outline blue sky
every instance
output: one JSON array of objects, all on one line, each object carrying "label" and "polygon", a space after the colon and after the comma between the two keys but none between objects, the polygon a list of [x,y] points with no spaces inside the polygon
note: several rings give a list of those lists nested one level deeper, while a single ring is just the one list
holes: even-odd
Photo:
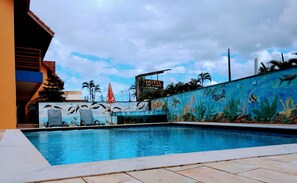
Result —
[{"label": "blue sky", "polygon": [[[259,62],[265,63],[272,59],[281,60],[281,51],[287,59],[294,57],[291,52],[297,52],[297,20],[295,16],[297,8],[297,0],[244,0],[239,2],[235,0],[161,0],[131,0],[127,1],[121,0],[74,0],[70,1],[50,0],[32,0],[30,9],[34,12],[56,33],[52,41],[46,56],[46,60],[55,60],[57,65],[57,73],[65,83],[65,90],[81,90],[81,82],[93,80],[101,86],[102,94],[106,98],[108,83],[111,83],[117,100],[128,100],[128,89],[135,81],[135,76],[143,73],[166,69],[173,69],[160,75],[159,79],[164,81],[165,86],[172,82],[187,82],[202,72],[209,72],[213,79],[212,84],[228,81],[227,60],[227,49],[231,48],[231,63],[232,79],[237,79],[254,74],[254,60],[257,55]],[[87,91],[83,91],[83,95],[87,95]],[[150,79],[157,79],[153,75]]]}]

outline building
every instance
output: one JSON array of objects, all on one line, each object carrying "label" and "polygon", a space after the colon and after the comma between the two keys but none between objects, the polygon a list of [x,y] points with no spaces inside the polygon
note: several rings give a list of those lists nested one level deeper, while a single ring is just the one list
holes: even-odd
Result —
[{"label": "building", "polygon": [[68,101],[80,101],[87,102],[87,100],[83,100],[82,97],[82,91],[64,91],[64,96],[67,102]]},{"label": "building", "polygon": [[0,129],[11,128],[16,128],[18,122],[26,122],[27,106],[36,96],[38,92],[42,87],[42,83],[49,77],[53,77],[57,79],[57,82],[61,82],[61,86],[64,84],[58,77],[52,67],[51,63],[43,62],[43,60],[54,34],[55,33],[30,10],[30,0],[1,0],[0,4],[0,76],[1,92],[0,99],[1,103],[0,112]]},{"label": "building", "polygon": [[[55,84],[55,87],[57,87],[61,90],[63,90],[64,84],[64,83],[59,77],[56,73],[55,61],[42,61],[41,64],[40,70],[42,74],[43,80],[41,84],[36,90],[36,91],[29,101],[23,106],[20,108],[18,105],[18,125],[21,126],[28,126],[23,124],[38,124],[38,113],[37,106],[32,108],[32,104],[34,105],[36,101],[39,97],[39,92],[43,90],[48,85],[49,81],[50,81]],[[33,111],[33,116],[32,114]]]}]

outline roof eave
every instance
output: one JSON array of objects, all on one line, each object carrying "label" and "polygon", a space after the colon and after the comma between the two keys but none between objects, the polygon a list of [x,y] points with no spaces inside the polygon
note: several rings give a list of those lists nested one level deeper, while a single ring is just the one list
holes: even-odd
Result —
[{"label": "roof eave", "polygon": [[29,10],[27,14],[40,26],[53,37],[54,37],[55,32],[50,29],[39,17],[30,10]]}]

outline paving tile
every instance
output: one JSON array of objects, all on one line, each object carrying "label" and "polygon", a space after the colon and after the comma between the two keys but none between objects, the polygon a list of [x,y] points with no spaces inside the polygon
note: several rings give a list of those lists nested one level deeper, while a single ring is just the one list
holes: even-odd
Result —
[{"label": "paving tile", "polygon": [[43,181],[40,183],[85,183],[85,181],[81,178],[76,178],[72,179],[67,179],[52,181]]},{"label": "paving tile", "polygon": [[263,158],[248,158],[244,159],[234,160],[234,161],[245,164],[249,164],[254,165],[260,167],[266,168],[267,167],[278,166],[284,162],[282,162],[276,161],[271,159]]},{"label": "paving tile", "polygon": [[209,167],[225,171],[231,173],[235,174],[238,173],[251,170],[258,168],[259,168],[258,166],[250,164],[240,163],[236,161],[221,161],[223,162],[206,163],[204,165]]},{"label": "paving tile", "polygon": [[188,165],[182,166],[178,166],[167,168],[165,168],[171,171],[175,171],[174,172],[190,169],[200,167],[203,165],[201,164],[196,164],[192,165]]},{"label": "paving tile", "polygon": [[178,173],[194,179],[198,181],[209,183],[219,183],[217,182],[224,183],[236,182],[247,183],[257,183],[259,182],[248,178],[243,177],[228,173],[214,169],[207,167],[203,166],[201,167],[195,168],[193,169],[185,170],[178,172]]},{"label": "paving tile", "polygon": [[280,162],[281,161],[276,161],[271,159],[263,158],[248,158],[250,159],[237,160],[235,161],[245,164],[249,164],[263,168],[280,172],[287,173],[294,175],[297,175],[297,166],[296,164]]},{"label": "paving tile", "polygon": [[297,161],[297,153],[293,154],[291,154],[281,155],[273,156],[263,157],[264,159],[268,159],[284,162]]},{"label": "paving tile", "polygon": [[269,169],[281,172],[290,174],[295,175],[297,176],[297,164],[289,163],[284,163],[280,164],[280,165],[276,167],[271,167],[266,169]]},{"label": "paving tile", "polygon": [[297,181],[297,176],[292,175],[275,171],[271,170],[264,169],[260,168],[262,169],[251,170],[253,171],[244,172],[237,175],[239,175],[250,178],[255,179],[261,181],[272,183],[278,183],[282,182],[289,183],[296,183]]},{"label": "paving tile", "polygon": [[297,160],[293,161],[287,162],[291,164],[296,164],[297,166]]},{"label": "paving tile", "polygon": [[128,175],[124,173],[116,173],[118,174],[113,174],[97,176],[83,177],[84,180],[88,183],[121,183],[141,183],[141,182]]},{"label": "paving tile", "polygon": [[197,182],[194,180],[189,178],[178,174],[165,169],[151,169],[153,170],[136,171],[130,172],[126,172],[130,175],[145,183],[168,182],[173,183],[192,183]]}]

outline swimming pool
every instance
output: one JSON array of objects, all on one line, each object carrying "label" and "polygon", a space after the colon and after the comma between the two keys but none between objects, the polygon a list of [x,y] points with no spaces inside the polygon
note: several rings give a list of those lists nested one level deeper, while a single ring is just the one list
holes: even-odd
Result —
[{"label": "swimming pool", "polygon": [[247,131],[249,130],[224,129],[208,127],[195,126],[173,125],[163,125],[159,126],[143,126],[121,127],[101,128],[95,129],[46,131],[38,132],[23,132],[31,142],[48,161],[52,165],[56,165],[77,163],[97,161],[130,158],[161,155],[183,153],[216,150],[250,147],[273,145],[295,143],[297,142],[297,135],[291,134],[286,134],[271,132]]}]

